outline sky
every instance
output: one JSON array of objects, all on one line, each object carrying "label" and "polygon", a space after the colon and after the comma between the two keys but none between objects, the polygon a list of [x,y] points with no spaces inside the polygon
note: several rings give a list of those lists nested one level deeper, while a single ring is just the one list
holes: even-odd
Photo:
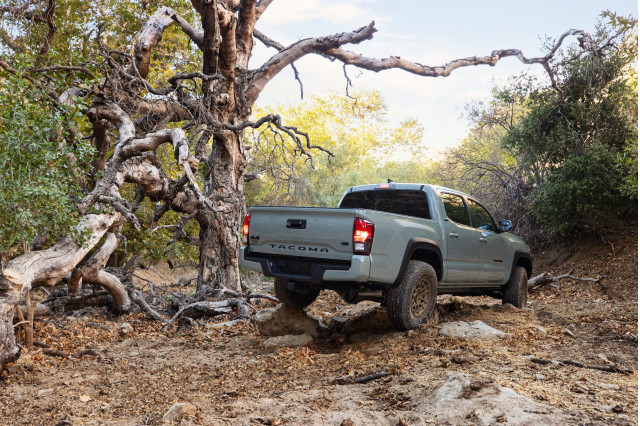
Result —
[{"label": "sky", "polygon": [[[442,65],[451,60],[474,55],[485,56],[495,49],[520,48],[527,57],[543,56],[543,45],[546,37],[556,38],[569,29],[580,29],[593,32],[601,11],[608,9],[623,16],[638,15],[637,0],[538,0],[532,1],[510,0],[459,0],[447,2],[408,0],[397,2],[385,0],[275,0],[260,19],[256,28],[286,46],[301,39],[352,31],[374,21],[377,31],[372,39],[356,45],[344,45],[345,49],[373,57],[398,56],[430,66]],[[444,149],[457,145],[471,128],[463,115],[465,103],[490,99],[492,87],[503,85],[509,77],[523,72],[534,73],[544,79],[545,73],[541,66],[526,66],[515,58],[505,58],[494,67],[482,66],[462,68],[443,78],[421,77],[397,69],[377,73],[348,66],[347,71],[353,83],[351,90],[379,90],[387,103],[390,121],[397,123],[409,118],[417,118],[425,128],[423,142],[428,148],[428,154],[437,158]],[[296,62],[304,87],[305,98],[331,93],[344,93],[346,84],[341,62],[333,62],[316,55],[308,55]],[[300,92],[291,67],[287,67],[266,86],[256,104],[263,106],[271,104],[293,104],[300,101]],[[276,52],[257,43],[250,64],[251,68],[259,66]]]}]

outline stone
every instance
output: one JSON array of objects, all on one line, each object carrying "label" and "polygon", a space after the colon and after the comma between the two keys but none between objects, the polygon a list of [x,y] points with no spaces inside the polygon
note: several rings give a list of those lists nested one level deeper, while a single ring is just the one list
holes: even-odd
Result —
[{"label": "stone", "polygon": [[166,413],[164,414],[163,419],[166,420],[176,420],[180,419],[184,417],[195,415],[199,409],[196,406],[190,403],[174,403]]},{"label": "stone", "polygon": [[340,332],[344,326],[348,321],[348,318],[346,318],[333,316],[327,320],[327,327],[331,330],[335,332]]},{"label": "stone", "polygon": [[480,358],[476,356],[472,355],[468,356],[463,356],[455,355],[451,358],[454,363],[459,364],[471,364],[480,361]]},{"label": "stone", "polygon": [[518,394],[514,390],[500,386],[492,379],[488,377],[477,377],[465,374],[452,374],[442,386],[429,395],[417,401],[414,410],[434,418],[434,424],[493,424],[502,423],[510,425],[534,425],[538,424],[553,425],[563,425],[571,423],[568,412],[538,402]]},{"label": "stone", "polygon": [[536,380],[540,381],[544,381],[546,378],[546,376],[542,374],[536,374]]},{"label": "stone", "polygon": [[532,326],[541,333],[543,334],[547,334],[548,333],[546,329],[546,328],[542,327],[544,326],[537,325]]},{"label": "stone", "polygon": [[567,328],[563,328],[561,331],[562,334],[569,336],[573,338],[575,337],[575,335],[572,331]]},{"label": "stone", "polygon": [[133,332],[134,330],[130,323],[126,322],[120,326],[120,333],[123,335],[129,334]]},{"label": "stone", "polygon": [[288,335],[271,337],[267,339],[263,342],[263,345],[268,348],[283,347],[295,347],[304,346],[309,344],[313,342],[313,338],[306,334],[301,334],[297,335]]},{"label": "stone", "polygon": [[88,395],[81,395],[79,398],[80,401],[85,403],[90,401],[93,399]]},{"label": "stone", "polygon": [[381,333],[388,331],[394,330],[392,325],[389,320],[386,309],[376,306],[371,306],[363,310],[353,317],[349,318],[340,331],[340,333],[350,335],[354,334],[365,333],[369,335]]},{"label": "stone", "polygon": [[263,335],[268,336],[279,336],[305,334],[316,337],[323,333],[325,328],[315,319],[307,315],[304,310],[285,306],[281,306],[276,308],[265,309],[257,312],[254,317],[254,320],[259,332]]},{"label": "stone", "polygon": [[599,383],[600,388],[608,390],[620,390],[620,386],[615,384],[609,383]]},{"label": "stone", "polygon": [[470,338],[480,339],[493,338],[502,338],[506,337],[506,333],[489,326],[481,321],[477,320],[471,323],[462,321],[445,323],[441,324],[439,334],[440,336]]}]

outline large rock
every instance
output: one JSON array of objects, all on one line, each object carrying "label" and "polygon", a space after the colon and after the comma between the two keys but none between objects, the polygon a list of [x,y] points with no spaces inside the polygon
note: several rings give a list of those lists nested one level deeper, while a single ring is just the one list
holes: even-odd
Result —
[{"label": "large rock", "polygon": [[529,398],[520,395],[511,389],[503,387],[487,377],[476,377],[464,374],[452,374],[442,386],[427,397],[417,402],[415,411],[421,412],[430,417],[434,417],[436,424],[456,425],[461,424],[486,425],[504,424],[513,425],[565,425],[571,423],[570,414],[560,409],[539,403]]},{"label": "large rock", "polygon": [[377,306],[373,306],[361,311],[353,317],[350,317],[339,331],[340,333],[350,335],[360,333],[365,333],[369,334],[382,333],[393,330],[393,327],[390,322],[387,315],[386,309]]},{"label": "large rock", "polygon": [[481,321],[478,320],[470,323],[462,321],[445,323],[441,324],[439,333],[441,336],[469,338],[502,338],[507,337],[505,333],[489,326]]},{"label": "large rock", "polygon": [[196,406],[190,403],[174,403],[168,411],[164,414],[163,419],[166,420],[177,420],[188,416],[192,416],[196,414],[198,410]]},{"label": "large rock", "polygon": [[307,315],[304,310],[283,306],[276,308],[265,309],[257,312],[254,317],[254,320],[260,333],[266,336],[279,336],[305,334],[316,337],[323,332],[323,328],[317,320]]},{"label": "large rock", "polygon": [[306,334],[302,334],[298,335],[294,335],[276,336],[266,339],[263,343],[264,346],[269,348],[282,347],[295,347],[304,346],[309,344],[313,341],[312,337]]}]

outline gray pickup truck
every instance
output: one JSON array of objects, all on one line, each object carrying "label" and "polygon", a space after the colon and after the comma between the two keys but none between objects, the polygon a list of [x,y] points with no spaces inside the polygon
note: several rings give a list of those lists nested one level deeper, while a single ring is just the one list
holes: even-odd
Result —
[{"label": "gray pickup truck", "polygon": [[302,308],[312,303],[322,289],[334,289],[348,304],[370,299],[386,306],[390,321],[399,329],[412,329],[425,322],[435,307],[437,294],[453,293],[464,295],[487,294],[502,297],[503,302],[524,308],[527,298],[527,281],[533,271],[529,247],[519,238],[507,232],[512,225],[508,220],[494,221],[491,215],[478,201],[459,191],[432,185],[389,183],[351,187],[347,190],[336,208],[252,207],[244,222],[240,266],[275,278],[275,292],[280,301],[289,306]]}]

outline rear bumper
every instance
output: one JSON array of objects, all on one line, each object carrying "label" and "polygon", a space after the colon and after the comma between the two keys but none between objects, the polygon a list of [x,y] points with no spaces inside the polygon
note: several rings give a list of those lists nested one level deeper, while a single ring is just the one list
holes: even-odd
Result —
[{"label": "rear bumper", "polygon": [[279,265],[286,264],[289,259],[273,256],[253,253],[249,253],[245,247],[241,247],[239,259],[239,263],[241,267],[254,271],[262,273],[266,276],[316,284],[327,281],[368,282],[370,271],[370,256],[354,255],[350,264],[346,263],[333,263],[325,261],[321,259],[305,259],[299,262],[304,264],[305,268],[305,272],[296,273],[291,271],[284,272]]}]

